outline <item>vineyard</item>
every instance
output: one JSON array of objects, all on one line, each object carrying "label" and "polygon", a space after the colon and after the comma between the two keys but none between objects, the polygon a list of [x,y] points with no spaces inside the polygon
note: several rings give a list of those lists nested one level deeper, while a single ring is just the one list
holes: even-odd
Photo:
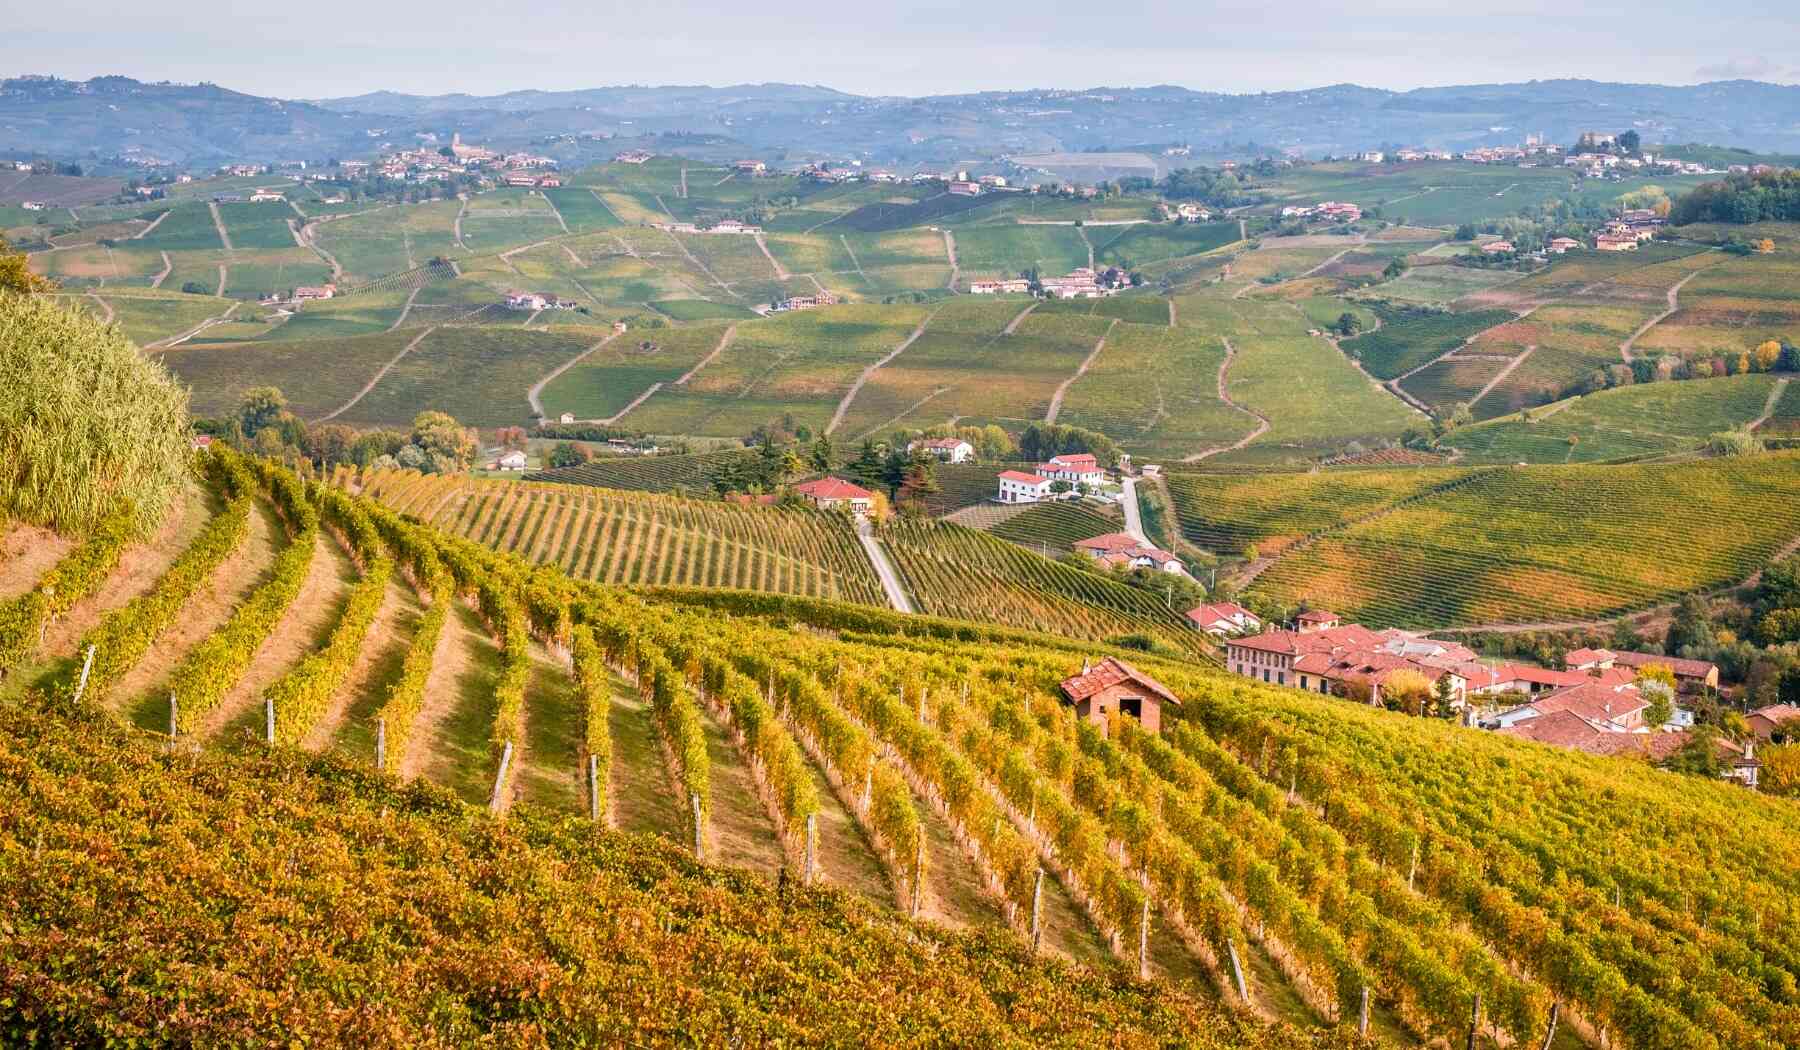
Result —
[{"label": "vineyard", "polygon": [[774,510],[577,486],[504,481],[477,481],[457,476],[427,476],[409,472],[379,473],[356,479],[346,470],[337,478],[394,508],[453,534],[517,555],[531,563],[558,566],[573,578],[611,584],[728,587],[877,604],[885,602],[880,586],[847,521],[840,515],[800,510]]},{"label": "vineyard", "polygon": [[[158,532],[164,570],[98,590],[120,543],[104,530],[65,553],[51,619],[89,624],[7,654],[14,700],[0,708],[7,865],[0,865],[9,995],[0,1007],[7,1042],[31,1042],[47,1023],[81,1040],[399,1039],[667,1043],[741,1036],[760,1043],[1349,1046],[1360,1026],[1383,1045],[1770,1049],[1800,1042],[1800,918],[1787,874],[1800,869],[1800,817],[1788,803],[1712,783],[1254,683],[1187,660],[1120,652],[1176,694],[1161,735],[1077,720],[1057,684],[1107,647],[1059,639],[909,633],[907,617],[797,596],[766,617],[767,595],[721,591],[710,607],[661,603],[526,558],[552,541],[550,488],[383,475],[367,483],[382,503],[216,447],[199,469],[214,499],[198,528]],[[1574,502],[1692,491],[1693,508],[1646,532],[1656,569],[1705,553],[1671,539],[1735,499],[1740,530],[1749,493],[1796,505],[1791,457],[1711,465],[1718,484],[1637,467],[1612,482],[1584,467],[1494,472],[1412,506],[1521,494],[1496,520],[1546,536]],[[979,532],[916,524],[887,531],[912,591],[930,605],[949,573],[980,580],[1040,630],[1071,614],[1060,593],[1097,577],[1020,579],[1027,553]],[[437,521],[513,521],[501,553],[389,510],[390,503]],[[1161,627],[1160,611],[1119,596],[1118,624]],[[241,601],[220,585],[249,578]]]},{"label": "vineyard", "polygon": [[715,479],[722,471],[750,465],[758,454],[753,450],[729,450],[714,453],[644,456],[601,456],[577,466],[538,472],[527,475],[527,480],[592,486],[611,489],[651,492],[705,492],[711,490]]},{"label": "vineyard", "polygon": [[1462,470],[1402,470],[1337,470],[1305,474],[1170,473],[1166,477],[1183,537],[1201,547],[1221,553],[1241,553],[1253,545],[1263,554],[1279,552],[1305,536],[1387,508],[1401,501],[1468,477]]},{"label": "vineyard", "polygon": [[[1464,483],[1420,491],[1421,498],[1392,506],[1324,534],[1309,545],[1283,556],[1257,578],[1253,592],[1280,601],[1308,600],[1374,626],[1438,627],[1455,624],[1580,621],[1650,608],[1689,592],[1735,585],[1800,537],[1800,460],[1791,452],[1754,457],[1626,466],[1521,467],[1472,473]],[[1263,527],[1292,533],[1328,524],[1291,515]],[[1196,508],[1195,490],[1176,483],[1178,505]],[[1286,490],[1287,477],[1261,478],[1268,487]],[[1310,479],[1295,479],[1296,491],[1317,485]]]}]

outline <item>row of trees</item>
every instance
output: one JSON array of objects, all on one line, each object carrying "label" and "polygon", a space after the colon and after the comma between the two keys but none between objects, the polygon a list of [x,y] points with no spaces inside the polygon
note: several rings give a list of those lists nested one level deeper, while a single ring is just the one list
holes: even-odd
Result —
[{"label": "row of trees", "polygon": [[1718,223],[1745,224],[1767,221],[1800,221],[1800,170],[1786,170],[1730,175],[1724,181],[1707,183],[1693,189],[1675,202],[1669,217],[1673,224],[1713,222]]},{"label": "row of trees", "polygon": [[286,398],[277,387],[254,387],[244,393],[236,413],[223,419],[196,419],[195,430],[225,439],[256,454],[286,460],[306,459],[323,470],[343,463],[371,469],[412,469],[435,475],[469,470],[480,450],[477,431],[463,426],[447,413],[432,410],[418,413],[408,431],[377,428],[360,431],[345,424],[328,423],[310,426],[289,410]]}]

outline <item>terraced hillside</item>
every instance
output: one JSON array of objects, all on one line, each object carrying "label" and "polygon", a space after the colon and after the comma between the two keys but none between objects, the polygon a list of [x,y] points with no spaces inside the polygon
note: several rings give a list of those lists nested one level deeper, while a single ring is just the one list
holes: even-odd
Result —
[{"label": "terraced hillside", "polygon": [[[718,1030],[777,1040],[1091,1044],[1346,1045],[1367,1001],[1369,1035],[1385,1046],[1468,1038],[1483,1046],[1556,1045],[1775,1047],[1799,1041],[1800,922],[1784,874],[1800,866],[1800,820],[1789,805],[1734,788],[1253,683],[1187,661],[1129,655],[1177,696],[1162,734],[1078,722],[1056,685],[1106,648],[803,599],[720,591],[667,605],[500,554],[219,447],[206,462],[196,520],[115,552],[142,571],[125,581],[90,569],[101,534],[65,548],[55,569],[8,559],[6,584],[30,587],[48,571],[100,586],[57,589],[56,632],[12,662],[0,737],[12,864],[0,867],[15,972],[0,1027],[19,1034],[48,1016],[95,1038],[179,1032],[199,1043],[249,1032],[384,1043],[421,1028],[452,1042],[483,1036],[666,1043]],[[1031,961],[1031,942],[1102,972]],[[121,919],[138,932],[129,956],[116,948]],[[616,839],[597,824],[668,839]],[[697,868],[677,848],[725,868]]]},{"label": "terraced hillside", "polygon": [[[1252,593],[1287,603],[1305,599],[1376,626],[1441,627],[1455,625],[1589,621],[1653,607],[1689,592],[1735,585],[1800,540],[1800,455],[1783,452],[1748,457],[1622,466],[1514,467],[1473,472],[1462,483],[1429,488],[1428,480],[1454,476],[1433,470],[1420,471],[1414,500],[1380,499],[1350,506],[1334,527],[1315,512],[1324,505],[1303,494],[1330,491],[1343,475],[1333,470],[1310,476],[1266,475],[1253,479],[1270,493],[1294,493],[1296,512],[1284,511],[1278,496],[1264,500],[1270,515],[1248,527],[1274,537],[1323,532],[1280,557],[1256,578]],[[1196,535],[1208,536],[1204,509],[1222,488],[1208,480],[1174,487]]]}]

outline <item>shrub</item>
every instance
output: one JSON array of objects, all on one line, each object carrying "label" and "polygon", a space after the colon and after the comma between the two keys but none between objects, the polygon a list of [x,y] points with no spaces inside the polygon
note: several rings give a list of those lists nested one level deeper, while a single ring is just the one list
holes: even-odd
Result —
[{"label": "shrub", "polygon": [[124,336],[80,312],[47,299],[0,293],[0,515],[79,535],[93,531],[125,505],[132,506],[129,533],[147,536],[162,519],[187,470],[186,393],[162,366],[145,358]]}]

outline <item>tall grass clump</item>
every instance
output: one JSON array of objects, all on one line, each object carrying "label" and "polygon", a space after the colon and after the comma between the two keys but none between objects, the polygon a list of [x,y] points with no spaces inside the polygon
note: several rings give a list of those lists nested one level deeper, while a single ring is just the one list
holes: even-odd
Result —
[{"label": "tall grass clump", "polygon": [[187,469],[187,393],[161,365],[148,359],[118,331],[50,298],[0,292],[0,519],[14,519],[76,535],[89,535],[125,506],[133,508],[128,531],[137,536],[148,535],[162,519]]}]

